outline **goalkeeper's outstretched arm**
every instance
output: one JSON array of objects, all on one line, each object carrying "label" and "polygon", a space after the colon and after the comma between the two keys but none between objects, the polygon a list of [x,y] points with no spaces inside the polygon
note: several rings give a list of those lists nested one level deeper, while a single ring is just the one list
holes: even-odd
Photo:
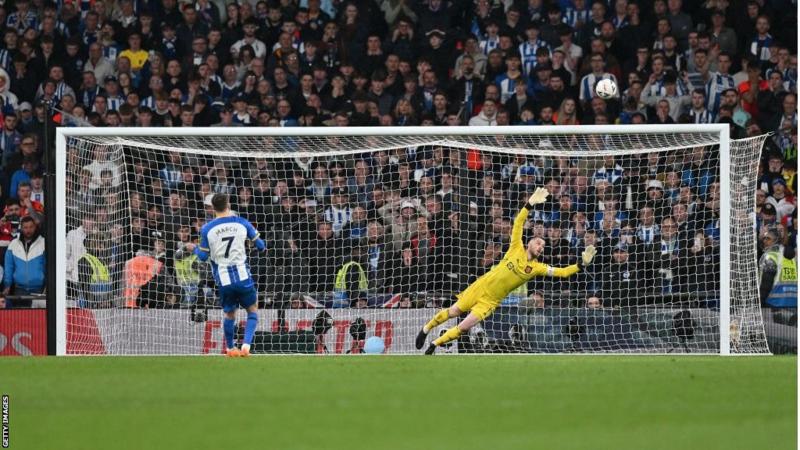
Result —
[{"label": "goalkeeper's outstretched arm", "polygon": [[522,246],[522,239],[524,224],[531,210],[538,204],[544,203],[549,195],[549,191],[545,188],[537,188],[533,194],[529,198],[517,215],[514,220],[510,240],[512,247],[517,245]]},{"label": "goalkeeper's outstretched arm", "polygon": [[596,250],[594,246],[590,245],[583,252],[577,263],[570,266],[558,268],[547,266],[546,275],[551,277],[564,278],[571,276],[582,270],[591,263],[596,254]]}]

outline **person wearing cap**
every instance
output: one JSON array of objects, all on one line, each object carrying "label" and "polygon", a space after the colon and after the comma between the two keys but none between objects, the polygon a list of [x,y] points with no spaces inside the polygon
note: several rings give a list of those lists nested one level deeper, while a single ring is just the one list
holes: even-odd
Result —
[{"label": "person wearing cap", "polygon": [[772,195],[766,200],[775,206],[777,214],[777,220],[778,222],[782,221],[784,217],[792,214],[796,207],[796,200],[788,191],[786,181],[782,177],[778,178],[774,178],[772,182]]},{"label": "person wearing cap", "polygon": [[251,117],[247,110],[248,105],[247,100],[247,96],[242,93],[238,93],[232,100],[233,112],[233,122],[245,126],[249,126],[254,122],[254,118]]},{"label": "person wearing cap", "polygon": [[422,57],[428,59],[431,63],[432,69],[436,74],[438,80],[447,80],[449,77],[449,72],[455,59],[455,55],[452,46],[446,43],[446,33],[441,29],[434,29],[425,34],[427,38],[426,45],[422,50]]},{"label": "person wearing cap", "polygon": [[403,243],[408,242],[417,231],[417,227],[416,218],[418,214],[417,205],[412,201],[404,198],[399,205],[395,204],[396,209],[394,214],[387,213],[385,217],[390,223],[386,230],[387,242],[391,243],[394,250],[399,251]]},{"label": "person wearing cap", "polygon": [[796,256],[791,259],[786,257],[783,247],[780,243],[778,232],[775,228],[770,228],[760,235],[764,252],[759,261],[760,287],[759,285],[760,298],[763,305],[774,307],[797,307],[798,288],[797,265]]},{"label": "person wearing cap", "polygon": [[463,313],[470,312],[465,319],[429,344],[425,354],[433,354],[438,347],[454,340],[488,317],[510,292],[536,277],[553,277],[566,278],[578,273],[591,263],[596,253],[595,247],[590,246],[585,249],[577,263],[566,267],[557,268],[538,262],[545,248],[545,240],[541,238],[533,238],[524,245],[522,241],[524,224],[533,208],[546,202],[549,195],[548,189],[537,188],[514,219],[509,248],[500,263],[479,278],[457,296],[458,300],[453,306],[439,311],[420,331],[415,341],[416,349],[422,349],[430,332],[436,327],[455,317],[460,317]]}]

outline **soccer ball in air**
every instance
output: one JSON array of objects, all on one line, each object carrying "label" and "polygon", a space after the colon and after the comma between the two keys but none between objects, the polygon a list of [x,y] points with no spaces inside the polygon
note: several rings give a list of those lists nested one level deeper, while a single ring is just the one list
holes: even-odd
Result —
[{"label": "soccer ball in air", "polygon": [[595,91],[598,96],[603,99],[609,99],[615,97],[617,94],[617,84],[613,80],[609,79],[603,79],[596,84]]}]

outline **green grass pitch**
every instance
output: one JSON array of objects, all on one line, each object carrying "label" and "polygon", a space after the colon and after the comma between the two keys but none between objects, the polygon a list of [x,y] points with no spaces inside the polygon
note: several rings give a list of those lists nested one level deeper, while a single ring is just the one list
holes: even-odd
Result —
[{"label": "green grass pitch", "polygon": [[494,356],[364,357],[257,357],[233,360],[219,357],[0,358],[0,391],[10,396],[10,449],[291,449],[437,449],[649,449],[794,449],[797,445],[797,357]]}]

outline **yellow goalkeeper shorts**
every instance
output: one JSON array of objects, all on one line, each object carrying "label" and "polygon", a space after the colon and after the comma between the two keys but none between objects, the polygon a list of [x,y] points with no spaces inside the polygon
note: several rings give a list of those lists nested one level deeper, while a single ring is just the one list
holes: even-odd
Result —
[{"label": "yellow goalkeeper shorts", "polygon": [[482,320],[484,320],[491,315],[500,303],[492,298],[482,289],[476,289],[471,286],[457,296],[458,300],[455,305],[461,312],[470,312],[476,315]]}]

